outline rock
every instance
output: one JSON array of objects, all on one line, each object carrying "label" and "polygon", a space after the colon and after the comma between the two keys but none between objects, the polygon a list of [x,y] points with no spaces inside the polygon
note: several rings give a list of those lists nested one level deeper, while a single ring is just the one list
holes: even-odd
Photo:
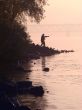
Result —
[{"label": "rock", "polygon": [[26,70],[26,72],[32,72],[32,70]]},{"label": "rock", "polygon": [[37,96],[42,96],[44,93],[43,87],[41,86],[32,86],[32,82],[30,81],[21,81],[16,83],[17,93],[20,94],[27,94],[27,93]]},{"label": "rock", "polygon": [[49,67],[48,69],[47,67],[43,69],[43,71],[48,72],[49,71]]},{"label": "rock", "polygon": [[74,50],[62,50],[59,52],[64,53],[74,52]]},{"label": "rock", "polygon": [[15,105],[15,103],[10,99],[12,98],[10,98],[5,95],[3,96],[1,96],[0,99],[0,110],[15,110],[15,107],[19,105]]},{"label": "rock", "polygon": [[32,85],[32,81],[20,81],[16,83],[17,92],[20,94],[23,94],[28,93],[29,86],[30,88]]},{"label": "rock", "polygon": [[17,92],[16,93],[16,88],[15,83],[14,83],[10,81],[6,81],[4,82],[0,82],[0,94],[1,92],[7,94],[9,96],[15,96]]},{"label": "rock", "polygon": [[17,88],[27,88],[32,86],[32,81],[20,81],[16,83]]},{"label": "rock", "polygon": [[6,95],[4,95],[0,97],[0,110],[32,110],[26,106],[20,105],[16,99],[14,98],[9,97]]},{"label": "rock", "polygon": [[7,95],[9,97],[15,97],[18,93],[19,95],[24,94],[31,94],[37,96],[42,96],[44,93],[43,87],[41,86],[32,86],[32,81],[20,81],[15,83],[11,82],[6,82],[0,83],[0,96],[5,95]]},{"label": "rock", "polygon": [[34,65],[36,64],[35,62]]},{"label": "rock", "polygon": [[49,91],[45,91],[48,93],[49,93]]},{"label": "rock", "polygon": [[29,93],[36,96],[42,96],[44,93],[43,87],[41,86],[36,86],[34,87],[34,86],[29,89]]}]

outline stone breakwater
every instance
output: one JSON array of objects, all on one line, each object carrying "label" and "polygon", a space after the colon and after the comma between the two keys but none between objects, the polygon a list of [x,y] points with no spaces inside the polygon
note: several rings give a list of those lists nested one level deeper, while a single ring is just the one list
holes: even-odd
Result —
[{"label": "stone breakwater", "polygon": [[7,82],[0,82],[0,110],[32,110],[26,106],[21,105],[20,102],[20,100],[19,102],[17,98],[16,100],[16,96],[18,95],[29,94],[36,96],[34,97],[42,97],[44,93],[44,90],[42,86],[33,86],[31,81],[20,81],[15,83],[10,81],[5,81]]},{"label": "stone breakwater", "polygon": [[74,50],[60,50],[53,48],[41,46],[39,45],[32,44],[27,48],[29,48],[26,54],[27,57],[25,58],[30,59],[37,59],[41,57],[42,56],[49,56],[57,54],[64,53],[74,52]]}]

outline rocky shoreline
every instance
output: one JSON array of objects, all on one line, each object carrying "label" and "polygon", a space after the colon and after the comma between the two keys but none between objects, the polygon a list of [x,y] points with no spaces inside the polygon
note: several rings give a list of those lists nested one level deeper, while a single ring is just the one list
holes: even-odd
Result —
[{"label": "rocky shoreline", "polygon": [[41,46],[39,45],[35,45],[34,43],[30,45],[29,44],[29,48],[27,52],[26,53],[27,58],[26,56],[26,58],[30,59],[34,59],[32,58],[36,59],[40,58],[42,56],[49,56],[58,54],[63,53],[75,52],[73,51],[75,50],[59,50],[54,48]]},{"label": "rocky shoreline", "polygon": [[[44,91],[45,92],[43,87],[41,86],[33,86],[31,81],[20,81],[16,82],[8,81],[0,81],[0,110],[32,110],[29,107],[21,105],[16,97],[18,95],[28,94],[32,95],[36,97],[42,97],[44,95]],[[42,46],[42,47],[39,45],[32,44],[30,45],[29,46],[25,55],[24,58],[23,58],[19,60],[14,64],[13,63],[11,64],[10,62],[9,66],[7,63],[7,66],[5,70],[3,68],[2,70],[10,71],[13,72],[11,71],[26,72],[31,72],[31,70],[26,70],[20,65],[27,61],[28,61],[32,59],[39,59],[39,58],[44,56],[48,56],[64,53],[74,52],[74,50],[58,50],[51,48]],[[49,70],[49,68],[44,68],[43,71],[48,72]]]},{"label": "rocky shoreline", "polygon": [[33,86],[31,81],[19,81],[15,83],[15,82],[10,81],[6,81],[4,82],[0,82],[0,110],[31,110],[31,109],[27,107],[20,104],[20,103],[16,97],[17,95],[30,94],[35,96],[36,97],[42,97],[44,93],[44,90],[42,86]]}]

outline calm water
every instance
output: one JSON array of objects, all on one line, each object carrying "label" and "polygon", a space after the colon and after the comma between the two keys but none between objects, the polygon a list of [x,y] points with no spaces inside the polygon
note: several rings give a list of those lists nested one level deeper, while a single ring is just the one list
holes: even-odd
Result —
[{"label": "calm water", "polygon": [[[81,94],[82,88],[82,65],[81,58],[82,54],[81,45],[82,38],[81,37],[82,33],[72,33],[66,34],[66,32],[57,32],[53,33],[52,36],[55,35],[55,37],[49,40],[48,38],[47,43],[47,45],[49,45],[55,48],[64,49],[72,49],[76,51],[73,53],[69,53],[65,54],[55,55],[48,57],[41,57],[41,58],[37,60],[33,60],[28,63],[30,64],[26,64],[25,67],[25,68],[29,68],[33,71],[30,73],[14,75],[13,78],[13,80],[29,80],[33,81],[33,85],[41,85],[44,87],[45,93],[43,97],[36,97],[38,98],[28,95],[22,96],[20,97],[18,96],[19,99],[22,104],[27,105],[32,108],[32,110],[40,109],[43,110],[81,110],[82,108],[82,92]],[[39,38],[38,37],[38,33],[34,33],[36,32],[32,33],[37,36],[33,39],[36,43],[38,43]],[[45,67],[49,67],[50,71],[49,72],[45,72],[41,70]],[[56,40],[51,40],[54,39]],[[61,34],[61,38],[60,36]]]},{"label": "calm water", "polygon": [[[78,38],[78,40],[74,45],[75,45],[73,49],[77,50],[73,53],[71,53],[56,55],[48,57],[43,57],[37,60],[33,60],[29,62],[32,73],[28,74],[26,74],[23,78],[26,80],[28,80],[29,77],[29,80],[33,81],[33,84],[36,85],[42,85],[44,87],[45,93],[43,97],[41,98],[37,98],[30,96],[21,96],[21,100],[23,104],[28,105],[34,110],[36,110],[38,108],[42,110],[77,110],[81,110],[82,108],[82,95],[81,90],[82,92],[82,64],[81,60],[82,52],[80,49],[80,40],[82,40]],[[41,70],[45,67],[49,67],[50,71],[48,72],[44,72]],[[79,42],[79,45],[76,44],[78,44],[77,42]],[[74,48],[77,47],[79,48]],[[71,50],[71,47],[70,48]],[[27,66],[28,68],[28,65]]]},{"label": "calm water", "polygon": [[[56,56],[42,58],[36,61],[33,61],[31,64],[31,69],[34,71],[29,75],[30,80],[32,80],[35,85],[43,85],[44,89],[45,89],[45,93],[44,98],[46,101],[45,100],[44,110],[56,110],[54,109],[63,110],[81,110],[82,106],[82,92],[81,94],[82,88],[82,68],[81,70],[82,64],[78,60],[74,58],[75,54],[76,53],[73,53],[69,54],[63,54]],[[49,67],[50,69],[51,70],[47,73],[42,71],[43,66],[44,67]],[[35,65],[33,64],[36,63]],[[43,103],[44,105],[44,102]]]}]

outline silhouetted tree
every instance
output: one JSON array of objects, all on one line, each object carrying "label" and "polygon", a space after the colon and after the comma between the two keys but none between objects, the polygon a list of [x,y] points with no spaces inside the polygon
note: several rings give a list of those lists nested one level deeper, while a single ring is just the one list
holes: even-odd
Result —
[{"label": "silhouetted tree", "polygon": [[25,14],[26,16],[26,14],[31,17],[31,18],[36,20],[38,22],[42,19],[44,10],[43,11],[43,7],[46,3],[46,0],[0,0],[0,21],[6,21],[13,22],[13,21],[17,19],[15,18],[22,18],[23,16],[21,15]]},{"label": "silhouetted tree", "polygon": [[0,0],[0,58],[1,60],[4,59],[2,60],[9,59],[7,60],[11,59],[9,60],[19,59],[25,56],[25,52],[28,45],[31,43],[30,36],[25,30],[25,26],[21,24],[23,23],[21,22],[25,22],[24,19],[27,14],[31,20],[32,19],[33,21],[40,22],[40,21],[43,17],[44,10],[43,7],[46,3],[46,0]]}]

